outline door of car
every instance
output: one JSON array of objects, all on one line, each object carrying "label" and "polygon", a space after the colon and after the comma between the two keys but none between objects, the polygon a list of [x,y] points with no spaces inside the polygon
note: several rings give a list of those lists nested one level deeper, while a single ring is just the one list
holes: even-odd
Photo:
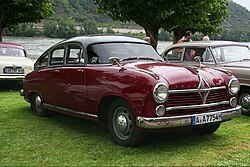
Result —
[{"label": "door of car", "polygon": [[87,97],[85,79],[85,68],[82,56],[83,54],[83,48],[81,44],[75,43],[68,43],[66,46],[65,62],[65,66],[64,67],[60,69],[59,78],[59,92],[61,107],[68,109],[69,113],[71,111],[75,112],[76,111],[86,112],[87,110],[87,103],[86,101]]},{"label": "door of car", "polygon": [[40,83],[42,83],[41,87],[43,88],[41,92],[45,103],[52,105],[59,106],[60,104],[59,97],[59,93],[58,84],[59,74],[61,69],[64,64],[64,57],[65,47],[64,45],[60,45],[53,49],[49,52],[50,57],[49,58],[48,68],[42,69],[44,70],[39,70],[40,75],[42,80],[44,80]]}]

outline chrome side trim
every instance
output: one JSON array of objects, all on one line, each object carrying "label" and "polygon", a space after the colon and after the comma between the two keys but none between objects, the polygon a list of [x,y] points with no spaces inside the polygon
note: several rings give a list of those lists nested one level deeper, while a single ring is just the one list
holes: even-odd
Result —
[{"label": "chrome side trim", "polygon": [[213,87],[209,88],[197,89],[189,89],[175,90],[169,90],[170,95],[171,94],[180,93],[188,93],[192,92],[190,93],[195,92],[205,92],[209,91],[216,90],[226,89],[226,86],[221,86],[219,87]]},{"label": "chrome side trim", "polygon": [[96,118],[99,116],[96,115],[84,112],[76,111],[74,110],[61,107],[60,107],[53,105],[43,103],[43,106],[46,108],[53,108],[66,112],[68,112],[81,115],[83,116],[87,116]]},{"label": "chrome side trim", "polygon": [[205,114],[212,114],[219,113],[221,114],[222,122],[229,120],[235,117],[237,117],[241,115],[241,110],[242,110],[241,106],[238,105],[237,107],[225,110],[216,111],[207,113],[196,114],[180,116],[164,117],[155,117],[151,118],[147,117],[142,117],[138,116],[136,119],[136,125],[141,128],[150,129],[157,129],[175,127],[194,126],[196,125],[192,125],[192,120],[193,116],[197,116]]},{"label": "chrome side trim", "polygon": [[166,108],[166,112],[173,110],[177,110],[190,109],[197,109],[201,108],[212,107],[221,105],[226,104],[230,104],[230,102],[228,101],[223,101],[219,102],[206,104],[194,105],[184,106],[168,107]]}]

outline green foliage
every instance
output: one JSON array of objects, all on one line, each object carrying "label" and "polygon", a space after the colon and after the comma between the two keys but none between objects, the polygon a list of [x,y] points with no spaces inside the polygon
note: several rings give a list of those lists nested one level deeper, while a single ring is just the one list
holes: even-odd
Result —
[{"label": "green foliage", "polygon": [[0,13],[0,37],[1,37],[3,29],[7,27],[11,27],[20,23],[35,22],[40,21],[40,20],[53,14],[52,6],[51,4],[51,0],[1,0]]},{"label": "green foliage", "polygon": [[44,35],[48,37],[68,38],[69,38],[77,35],[77,31],[75,27],[75,21],[73,19],[69,18],[67,19],[61,19],[57,21],[59,22],[48,22],[44,24]]},{"label": "green foliage", "polygon": [[171,0],[167,1],[161,0],[142,0],[138,1],[130,0],[123,1],[125,0],[96,0],[100,12],[104,12],[110,16],[115,20],[126,21],[133,21],[143,27],[146,31],[146,35],[151,37],[153,39],[151,44],[156,48],[157,43],[158,39],[158,32],[159,28],[163,28],[169,32],[174,32],[174,36],[176,37],[181,34],[188,29],[205,33],[205,34],[209,33],[216,32],[220,23],[222,23],[227,16],[227,9],[226,11],[227,0],[177,0],[173,1]]},{"label": "green foliage", "polygon": [[238,29],[233,28],[229,29],[223,29],[221,33],[216,35],[211,36],[211,39],[214,40],[222,40],[231,41],[246,42],[250,41],[250,33],[249,29]]},{"label": "green foliage", "polygon": [[170,33],[162,29],[160,29],[159,36],[159,40],[162,41],[169,41],[173,40],[173,36],[172,33]]},{"label": "green foliage", "polygon": [[96,25],[95,22],[91,21],[87,21],[83,24],[80,26],[77,25],[74,19],[70,18],[66,18],[68,19],[60,19],[57,21],[50,21],[45,23],[44,26],[44,34],[46,37],[61,38],[69,38],[75,36],[82,35],[95,34],[99,34],[103,32],[99,30],[98,29]]},{"label": "green foliage", "polygon": [[84,28],[83,34],[97,34],[101,32],[102,31],[99,31],[95,22],[93,21],[88,21],[84,23],[83,26],[83,30]]},{"label": "green foliage", "polygon": [[21,24],[14,26],[13,26],[10,28],[6,28],[3,33],[3,35],[12,36],[24,36],[33,37],[39,35],[41,35],[41,31],[38,30],[37,27],[34,27],[34,24],[30,23],[21,23]]},{"label": "green foliage", "polygon": [[106,31],[107,34],[115,34],[115,33],[112,28],[108,27]]}]

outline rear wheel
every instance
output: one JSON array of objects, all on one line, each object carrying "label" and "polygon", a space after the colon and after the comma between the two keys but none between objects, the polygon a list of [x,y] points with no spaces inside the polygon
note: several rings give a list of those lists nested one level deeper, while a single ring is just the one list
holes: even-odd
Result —
[{"label": "rear wheel", "polygon": [[245,88],[246,89],[242,89],[239,94],[239,100],[238,98],[239,106],[240,104],[243,110],[242,113],[245,115],[250,115],[250,90]]},{"label": "rear wheel", "polygon": [[108,117],[108,125],[109,131],[114,142],[120,145],[127,146],[136,146],[142,143],[143,139],[144,138],[142,133],[138,131],[136,126],[135,124],[135,120],[133,112],[129,104],[124,100],[120,99],[116,99],[111,105]]},{"label": "rear wheel", "polygon": [[43,108],[43,103],[42,99],[40,95],[36,93],[34,93],[33,95],[32,93],[31,102],[31,107],[34,113],[40,116],[48,116],[49,114],[50,113]]},{"label": "rear wheel", "polygon": [[200,127],[195,128],[194,130],[196,134],[203,135],[213,134],[220,126],[220,123],[216,123],[218,124],[213,124]]}]

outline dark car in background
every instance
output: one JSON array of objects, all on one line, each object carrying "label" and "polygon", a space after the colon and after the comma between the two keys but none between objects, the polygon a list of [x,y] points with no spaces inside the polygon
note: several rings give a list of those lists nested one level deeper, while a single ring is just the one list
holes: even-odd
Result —
[{"label": "dark car in background", "polygon": [[36,62],[34,71],[25,76],[24,83],[24,89],[21,93],[27,101],[31,103],[31,107],[35,114],[42,116],[48,115],[51,111],[58,112],[95,121],[106,121],[112,138],[116,143],[126,146],[134,146],[140,144],[144,137],[145,132],[150,132],[185,127],[203,134],[210,134],[216,131],[222,122],[227,121],[241,114],[241,107],[237,105],[237,94],[240,86],[238,80],[230,73],[223,71],[205,67],[197,68],[185,67],[164,62],[160,55],[155,51],[151,45],[142,40],[134,38],[121,36],[83,36],[69,39],[61,42],[53,46],[43,53]]},{"label": "dark car in background", "polygon": [[[236,42],[224,41],[202,41],[196,42],[187,42],[179,44],[175,44],[168,47],[166,49],[162,54],[162,57],[168,62],[176,64],[181,64],[187,66],[196,66],[200,63],[209,67],[222,69],[231,71],[235,77],[237,77],[240,82],[240,89],[238,101],[243,108],[243,113],[249,116],[250,112],[250,53],[249,46],[246,44]],[[196,61],[195,57],[201,61]]]}]

